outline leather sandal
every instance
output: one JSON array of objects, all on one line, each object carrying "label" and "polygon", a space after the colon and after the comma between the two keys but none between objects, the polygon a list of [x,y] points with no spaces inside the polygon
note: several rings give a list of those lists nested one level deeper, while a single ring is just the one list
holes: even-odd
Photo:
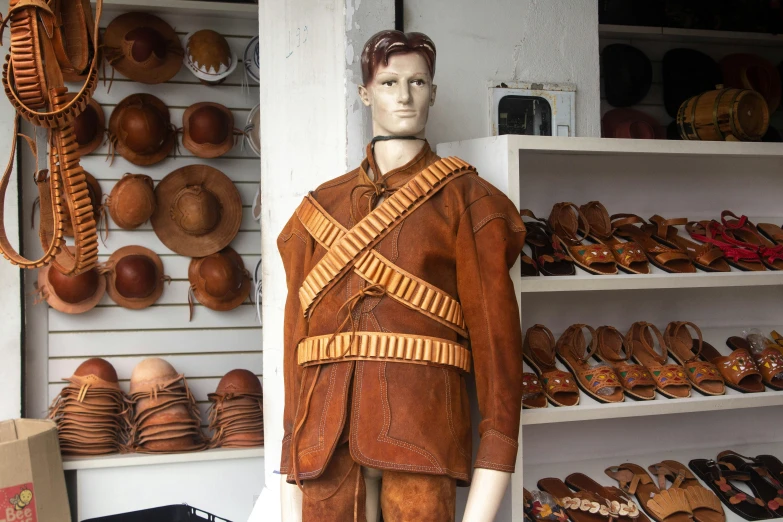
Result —
[{"label": "leather sandal", "polygon": [[665,272],[674,273],[695,273],[696,270],[687,253],[681,249],[672,247],[653,238],[651,230],[645,227],[648,223],[635,214],[616,214],[611,216],[611,220],[625,220],[625,224],[617,227],[616,235],[633,240],[641,246],[651,263]]},{"label": "leather sandal", "polygon": [[743,350],[750,354],[756,367],[760,373],[765,384],[776,390],[783,390],[783,354],[773,345],[767,344],[760,354],[753,351],[749,342],[743,337],[733,336],[727,339],[726,344],[733,350]]},{"label": "leather sandal", "polygon": [[540,490],[544,491],[557,498],[561,504],[566,510],[571,522],[608,522],[618,514],[612,510],[611,502],[607,499],[588,491],[572,492],[563,481],[557,478],[545,478],[538,481],[537,486]]},{"label": "leather sandal", "polygon": [[759,223],[756,227],[759,232],[768,239],[774,243],[778,245],[783,244],[783,227],[775,224],[767,223]]},{"label": "leather sandal", "polygon": [[628,522],[632,521],[641,522],[649,522],[648,518],[628,496],[621,489],[614,487],[606,487],[599,484],[591,478],[581,473],[572,473],[566,477],[565,482],[568,486],[575,491],[586,491],[605,499],[611,503],[612,511],[618,514],[617,518],[621,522]]},{"label": "leather sandal", "polygon": [[769,519],[776,516],[767,509],[764,501],[747,494],[735,487],[732,482],[736,481],[743,482],[750,482],[750,474],[733,470],[724,465],[709,459],[694,459],[689,462],[689,466],[696,476],[709,486],[727,508],[744,519],[752,521]]},{"label": "leather sandal", "polygon": [[579,391],[574,376],[570,373],[559,370],[556,365],[555,340],[551,331],[543,325],[534,325],[527,330],[523,344],[523,357],[541,379],[546,397],[554,406],[573,406],[579,404]]},{"label": "leather sandal", "polygon": [[725,522],[726,518],[719,498],[712,492],[702,486],[700,482],[685,465],[673,460],[666,460],[648,467],[651,474],[658,477],[658,485],[663,490],[666,486],[667,480],[673,483],[671,487],[683,489],[696,522]]},{"label": "leather sandal", "polygon": [[632,354],[630,346],[625,343],[625,338],[616,328],[609,326],[601,326],[596,330],[597,348],[595,356],[597,360],[610,364],[614,369],[616,374],[623,386],[625,393],[633,399],[642,400],[650,400],[655,398],[655,382],[651,374],[644,366],[630,362]]},{"label": "leather sandal", "polygon": [[[571,370],[576,377],[578,386],[586,393],[601,403],[615,403],[624,401],[623,388],[613,368],[604,362],[592,367],[587,361],[595,354],[597,347],[596,332],[592,327],[582,324],[576,324],[571,326],[561,335],[556,344],[556,351],[558,359]],[[586,341],[584,333],[585,328],[591,335],[589,348]]]},{"label": "leather sandal", "polygon": [[535,490],[531,492],[523,488],[524,510],[525,519],[534,522],[568,522],[568,517],[565,511],[560,504],[562,502],[547,492]]},{"label": "leather sandal", "polygon": [[641,466],[631,463],[627,463],[608,468],[604,471],[608,476],[618,481],[621,490],[635,497],[646,513],[658,522],[692,522],[692,512],[685,491],[679,488],[660,489],[653,481],[650,476]]},{"label": "leather sandal", "polygon": [[746,393],[756,393],[765,391],[762,376],[755,364],[749,351],[741,348],[734,349],[730,355],[725,356],[718,352],[714,347],[705,344],[702,348],[701,354],[703,358],[712,363],[716,366],[723,376],[726,385],[738,391]]},{"label": "leather sandal", "polygon": [[[703,339],[701,331],[696,325],[690,322],[677,321],[669,323],[664,333],[664,338],[670,355],[684,368],[693,388],[705,395],[716,396],[725,394],[725,383],[723,377],[715,365],[702,359],[701,354],[703,347],[708,344]],[[690,334],[689,327],[696,333],[696,339]]]},{"label": "leather sandal", "polygon": [[618,267],[625,272],[635,274],[649,274],[650,270],[646,255],[640,245],[632,241],[623,241],[616,236],[615,232],[617,227],[629,223],[624,219],[612,222],[606,208],[599,201],[592,201],[580,207],[581,212],[583,213],[590,228],[589,237],[597,242],[605,245],[610,248]]},{"label": "leather sandal", "polygon": [[545,276],[560,276],[575,275],[575,269],[571,259],[558,241],[553,237],[553,233],[546,220],[536,217],[534,213],[528,209],[522,209],[519,214],[523,217],[528,217],[536,221],[524,221],[527,231],[525,242],[530,246],[532,253],[532,259],[536,264],[541,274]]},{"label": "leather sandal", "polygon": [[[736,241],[739,246],[755,249],[758,253],[762,261],[769,269],[776,270],[783,270],[783,245],[777,245],[759,233],[755,225],[744,215],[739,216],[728,210],[724,210],[721,214],[721,222],[724,227],[724,236],[731,242]],[[729,217],[735,219],[727,219]]]},{"label": "leather sandal", "polygon": [[650,231],[654,239],[685,252],[696,267],[701,270],[708,272],[728,272],[732,269],[725,258],[721,249],[708,243],[699,244],[680,235],[676,227],[688,224],[686,218],[665,219],[657,214],[648,219],[652,224],[642,228]]},{"label": "leather sandal", "polygon": [[520,255],[520,259],[521,263],[520,267],[521,275],[524,277],[531,277],[539,275],[538,267],[535,261],[529,256],[522,252]]},{"label": "leather sandal", "polygon": [[547,399],[540,381],[539,377],[532,373],[526,372],[522,374],[522,403],[523,409],[538,409],[547,407]]},{"label": "leather sandal", "polygon": [[748,485],[756,497],[765,502],[767,509],[773,513],[777,517],[783,517],[783,491],[780,484],[772,475],[762,463],[753,458],[742,455],[731,450],[727,450],[718,454],[718,462],[733,470],[749,473],[750,477]]},{"label": "leather sandal", "polygon": [[765,271],[766,269],[759,256],[758,252],[754,249],[741,246],[736,244],[736,241],[731,242],[726,239],[723,234],[724,227],[716,221],[710,221],[706,220],[701,222],[691,221],[686,224],[686,230],[692,238],[703,243],[713,245],[721,249],[727,262],[730,265],[740,270],[747,271]]},{"label": "leather sandal", "polygon": [[[668,349],[661,333],[654,325],[644,322],[637,322],[632,325],[626,336],[626,344],[631,346],[633,359],[647,368],[655,381],[657,390],[666,397],[675,399],[690,397],[691,385],[682,366],[675,364],[669,364]],[[660,354],[654,347],[656,339],[660,348]]]},{"label": "leather sandal", "polygon": [[589,236],[590,227],[581,211],[573,203],[567,202],[554,204],[548,221],[556,239],[560,241],[575,263],[583,269],[592,274],[599,275],[612,275],[617,274],[617,268],[614,256],[607,245],[584,243],[585,238]]}]

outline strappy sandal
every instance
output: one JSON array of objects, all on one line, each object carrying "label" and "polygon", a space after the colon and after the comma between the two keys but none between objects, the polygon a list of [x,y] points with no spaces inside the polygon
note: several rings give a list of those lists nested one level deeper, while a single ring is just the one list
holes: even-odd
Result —
[{"label": "strappy sandal", "polygon": [[775,224],[767,223],[759,223],[756,227],[758,231],[768,239],[774,243],[778,245],[783,244],[783,227]]},{"label": "strappy sandal", "polygon": [[549,493],[542,491],[535,490],[531,492],[523,488],[524,510],[525,519],[535,522],[568,522],[568,517],[565,511],[561,505],[562,502]]},{"label": "strappy sandal", "polygon": [[[734,240],[740,246],[756,249],[762,261],[769,269],[776,270],[783,270],[783,245],[776,245],[761,234],[759,232],[756,227],[745,215],[739,216],[728,210],[724,210],[721,214],[721,222],[724,227],[724,235],[729,241]],[[734,218],[729,221],[728,217]]]},{"label": "strappy sandal", "polygon": [[775,330],[772,330],[770,334],[770,335],[778,347],[779,347],[783,348],[783,337],[780,333]]},{"label": "strappy sandal", "polygon": [[532,373],[526,372],[522,374],[522,403],[523,409],[538,409],[547,407],[547,399],[538,376]]},{"label": "strappy sandal", "polygon": [[615,235],[616,227],[628,224],[628,220],[623,219],[612,222],[605,207],[599,201],[592,201],[580,207],[590,228],[589,237],[597,242],[605,245],[610,248],[618,267],[625,272],[635,274],[649,274],[650,270],[646,255],[640,245],[632,241],[622,241]]},{"label": "strappy sandal", "polygon": [[726,518],[719,498],[712,492],[702,486],[700,482],[690,471],[687,467],[676,461],[666,460],[648,467],[651,474],[658,477],[658,484],[661,489],[665,489],[667,480],[671,482],[673,488],[679,488],[684,491],[695,520],[699,522],[725,522]]},{"label": "strappy sandal", "polygon": [[727,450],[718,454],[718,462],[733,470],[747,473],[751,476],[748,485],[756,497],[764,501],[767,508],[770,511],[777,517],[783,517],[783,490],[781,490],[781,485],[776,479],[772,479],[771,474],[762,463],[753,458],[747,457],[731,450]]},{"label": "strappy sandal", "polygon": [[612,511],[617,513],[620,522],[629,522],[633,520],[637,522],[649,522],[648,516],[641,512],[636,503],[630,500],[624,492],[618,488],[614,487],[606,487],[601,485],[591,478],[581,473],[572,473],[566,477],[565,482],[568,486],[575,491],[587,491],[607,500],[611,502]]},{"label": "strappy sandal", "polygon": [[523,357],[541,379],[546,397],[554,406],[573,406],[579,404],[579,391],[574,376],[570,373],[559,370],[556,365],[555,340],[551,331],[543,325],[534,325],[527,330],[523,344]]},{"label": "strappy sandal", "polygon": [[520,255],[520,259],[521,263],[520,267],[521,275],[524,277],[531,277],[539,275],[538,267],[535,261],[529,256],[522,252]]},{"label": "strappy sandal", "polygon": [[727,508],[744,519],[752,521],[774,518],[774,514],[767,509],[763,500],[755,498],[741,491],[731,484],[732,481],[749,482],[750,478],[749,474],[731,470],[726,466],[709,459],[694,459],[689,462],[689,467],[721,500]]},{"label": "strappy sandal", "polygon": [[734,242],[727,241],[723,234],[723,227],[716,221],[709,221],[705,220],[700,222],[692,221],[686,224],[686,230],[692,238],[705,244],[710,244],[720,249],[729,265],[744,271],[765,271],[766,269],[760,258],[758,253],[755,249],[739,246]]},{"label": "strappy sandal", "polygon": [[573,262],[561,245],[555,238],[546,220],[537,218],[533,212],[528,209],[524,209],[519,211],[522,217],[528,217],[536,221],[524,221],[527,231],[525,242],[530,246],[532,253],[532,259],[536,264],[541,274],[545,276],[562,276],[575,275],[575,270]]},{"label": "strappy sandal", "polygon": [[[660,393],[669,398],[683,398],[690,397],[691,385],[682,366],[668,363],[668,349],[661,333],[654,325],[644,322],[637,322],[632,325],[626,336],[626,344],[631,346],[633,359],[647,368],[655,381],[656,387]],[[656,338],[660,347],[660,353],[657,352],[654,346]]]},{"label": "strappy sandal", "polygon": [[[592,367],[587,361],[595,354],[597,347],[596,331],[591,327],[583,324],[576,324],[571,326],[561,335],[556,344],[556,351],[558,359],[571,370],[577,378],[577,383],[583,391],[601,403],[615,403],[624,401],[623,388],[613,368],[604,362]],[[589,349],[584,334],[585,328],[591,335]]]},{"label": "strappy sandal", "polygon": [[658,522],[692,522],[692,512],[685,491],[679,488],[659,489],[645,470],[637,464],[627,463],[608,468],[604,471],[608,476],[618,481],[621,490],[635,497],[646,513]]},{"label": "strappy sandal", "polygon": [[644,366],[630,362],[633,350],[625,343],[625,338],[616,328],[609,326],[601,326],[596,331],[597,347],[595,358],[612,366],[623,387],[625,393],[633,399],[642,400],[650,400],[655,398],[655,382],[650,373]]},{"label": "strappy sandal", "polygon": [[566,510],[571,522],[608,522],[619,514],[613,511],[609,500],[587,491],[572,492],[563,481],[557,478],[545,478],[538,481],[537,486],[540,490],[544,491],[557,498]]},{"label": "strappy sandal", "polygon": [[687,253],[678,248],[674,248],[653,238],[650,230],[645,228],[647,222],[637,215],[631,214],[617,214],[610,216],[613,221],[623,219],[627,223],[617,227],[616,235],[633,240],[641,246],[651,263],[665,272],[674,273],[695,273],[696,270]]},{"label": "strappy sandal", "polygon": [[730,355],[725,356],[718,352],[715,348],[710,345],[705,344],[702,348],[701,354],[703,358],[715,365],[723,376],[726,385],[738,391],[746,393],[756,393],[765,391],[761,373],[758,370],[749,351],[744,349],[734,349]]},{"label": "strappy sandal", "polygon": [[[716,396],[725,394],[725,383],[723,377],[715,365],[702,359],[701,354],[703,347],[709,343],[704,342],[701,331],[694,323],[680,321],[668,323],[664,333],[664,338],[669,352],[673,359],[685,368],[687,376],[696,390],[705,395]],[[696,339],[689,333],[688,326],[696,333]]]},{"label": "strappy sandal", "polygon": [[755,352],[751,347],[750,343],[744,338],[736,336],[732,336],[725,341],[732,350],[742,350],[750,354],[756,367],[761,374],[763,382],[768,386],[776,390],[783,390],[783,354],[776,348],[767,344],[760,353]]},{"label": "strappy sandal", "polygon": [[732,269],[725,258],[721,249],[708,243],[699,244],[680,235],[676,227],[688,224],[686,218],[665,219],[657,214],[648,219],[653,224],[643,228],[650,231],[654,239],[685,252],[696,267],[701,270],[708,272],[728,272]]},{"label": "strappy sandal", "polygon": [[617,267],[612,253],[606,245],[596,244],[586,244],[582,242],[590,234],[590,227],[581,211],[573,203],[563,202],[554,205],[549,217],[549,225],[554,232],[554,236],[560,241],[575,263],[583,269],[592,274],[599,275],[612,275],[617,274]]}]

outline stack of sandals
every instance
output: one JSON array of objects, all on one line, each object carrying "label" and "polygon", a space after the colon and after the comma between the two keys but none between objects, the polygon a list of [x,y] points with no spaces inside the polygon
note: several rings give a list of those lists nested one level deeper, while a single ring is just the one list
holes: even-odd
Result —
[{"label": "stack of sandals", "polygon": [[209,429],[213,432],[210,447],[249,447],[264,446],[263,402],[262,387],[258,377],[248,370],[233,370],[225,375],[219,383],[215,393],[209,394],[208,398],[212,402],[209,413]]}]

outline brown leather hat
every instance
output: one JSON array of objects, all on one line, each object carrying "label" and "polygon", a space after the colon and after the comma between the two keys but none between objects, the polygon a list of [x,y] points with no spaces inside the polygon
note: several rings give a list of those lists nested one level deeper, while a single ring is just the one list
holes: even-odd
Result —
[{"label": "brown leather hat", "polygon": [[129,79],[147,84],[158,84],[168,81],[178,73],[182,65],[183,49],[178,35],[170,25],[158,17],[146,13],[132,12],[118,16],[107,26],[103,39],[107,62]]},{"label": "brown leather hat", "polygon": [[[78,146],[77,153],[80,157],[88,154],[102,145],[105,132],[105,117],[103,109],[92,97],[84,110],[74,119],[73,126],[76,139]],[[70,93],[67,100],[71,100],[76,97],[76,93]]]},{"label": "brown leather hat", "polygon": [[239,192],[231,180],[224,174],[215,168],[204,165],[191,165],[176,170],[166,176],[157,186],[155,190],[157,208],[151,219],[153,229],[160,240],[171,250],[181,255],[191,257],[203,257],[217,252],[230,244],[238,232],[242,221],[242,204]]},{"label": "brown leather hat", "polygon": [[111,114],[109,122],[109,133],[112,144],[120,155],[129,161],[137,165],[146,166],[160,162],[172,151],[176,144],[176,131],[171,124],[168,107],[158,98],[149,94],[135,94],[127,97],[120,102]]},{"label": "brown leather hat", "polygon": [[235,71],[238,61],[236,56],[231,50],[227,40],[220,34],[212,30],[204,29],[187,35],[185,39],[186,45],[183,61],[188,68],[202,83],[216,85],[221,83]]},{"label": "brown leather hat", "polygon": [[163,291],[165,279],[162,262],[159,256],[149,249],[139,246],[126,246],[113,253],[100,271],[107,274],[107,292],[113,301],[124,308],[139,310],[149,307],[159,299]]},{"label": "brown leather hat", "polygon": [[236,369],[229,372],[220,380],[215,393],[216,395],[237,394],[262,394],[262,389],[261,382],[257,376],[249,370],[243,369]]},{"label": "brown leather hat", "polygon": [[203,158],[214,158],[224,155],[232,149],[234,144],[234,122],[233,113],[226,107],[220,104],[209,102],[203,102],[189,106],[183,116],[183,145],[196,156]]},{"label": "brown leather hat", "polygon": [[79,314],[89,311],[99,303],[106,291],[106,280],[98,274],[97,267],[76,276],[64,275],[51,264],[39,269],[38,276],[38,291],[51,307],[61,312],[69,314]]},{"label": "brown leather hat", "polygon": [[135,229],[150,219],[156,208],[156,200],[154,192],[154,182],[150,176],[138,174],[125,174],[122,179],[115,184],[107,200],[106,204],[113,221],[121,228],[127,230]]},{"label": "brown leather hat", "polygon": [[[92,175],[85,171],[84,173],[86,177],[87,187],[88,192],[97,221],[100,210],[103,193],[100,184]],[[68,237],[73,237],[74,233],[72,224],[70,218],[70,213],[65,213],[62,219],[64,235]]]},{"label": "brown leather hat", "polygon": [[234,309],[241,305],[248,297],[252,286],[250,276],[244,266],[241,256],[228,246],[223,250],[205,257],[193,259],[189,265],[188,276],[193,294],[199,303],[213,310],[220,311],[226,311]]}]

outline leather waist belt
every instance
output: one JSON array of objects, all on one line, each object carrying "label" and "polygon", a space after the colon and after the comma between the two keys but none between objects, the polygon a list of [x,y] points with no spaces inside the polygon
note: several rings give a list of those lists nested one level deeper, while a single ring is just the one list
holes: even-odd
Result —
[{"label": "leather waist belt", "polygon": [[316,365],[345,360],[389,361],[395,362],[440,365],[452,367],[469,374],[471,367],[471,355],[469,350],[458,344],[447,340],[424,336],[375,332],[356,332],[351,343],[351,332],[345,332],[336,335],[333,342],[329,344],[332,335],[309,337],[300,342],[298,346],[298,364],[304,366]]}]

